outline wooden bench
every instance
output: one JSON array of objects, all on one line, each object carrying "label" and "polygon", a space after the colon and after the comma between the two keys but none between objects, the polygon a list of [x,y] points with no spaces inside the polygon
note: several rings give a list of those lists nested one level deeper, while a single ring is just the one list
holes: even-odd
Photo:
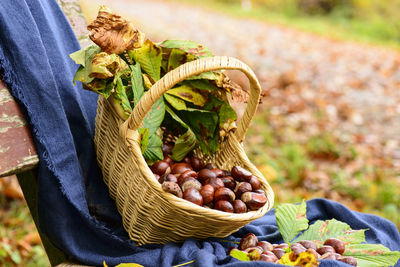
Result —
[{"label": "wooden bench", "polygon": [[[0,76],[0,179],[7,176],[16,175],[36,226],[49,259],[52,266],[64,267],[71,266],[78,267],[84,265],[77,265],[73,263],[68,263],[68,256],[52,244],[49,240],[46,235],[42,233],[38,227],[37,196],[38,189],[37,170],[39,160],[29,126],[24,118],[20,108],[10,93],[6,85],[2,82]],[[90,42],[87,36],[86,21],[84,17],[78,0],[57,0],[66,15],[82,47],[87,46]]]}]

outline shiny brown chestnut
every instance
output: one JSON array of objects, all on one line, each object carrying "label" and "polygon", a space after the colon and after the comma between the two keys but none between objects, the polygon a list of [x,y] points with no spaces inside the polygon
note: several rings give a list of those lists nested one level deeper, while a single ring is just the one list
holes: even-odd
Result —
[{"label": "shiny brown chestnut", "polygon": [[192,170],[191,166],[189,164],[185,163],[176,163],[172,165],[171,173],[176,174],[181,174],[188,170]]},{"label": "shiny brown chestnut", "polygon": [[278,257],[274,256],[276,257],[269,255],[265,254],[261,254],[260,257],[259,261],[260,259],[260,261],[269,262],[274,262],[277,260],[274,260]]},{"label": "shiny brown chestnut", "polygon": [[220,188],[224,187],[224,184],[220,178],[211,178],[205,183],[209,184],[214,187],[215,192],[216,191]]},{"label": "shiny brown chestnut", "polygon": [[200,206],[204,205],[203,204],[203,199],[200,193],[197,189],[193,188],[189,188],[183,193],[183,197],[184,199],[189,201]]},{"label": "shiny brown chestnut", "polygon": [[209,169],[210,170],[216,167],[211,163],[207,163],[204,167],[205,169]]},{"label": "shiny brown chestnut", "polygon": [[236,186],[236,183],[232,177],[226,176],[227,177],[220,178],[223,182],[225,187],[230,188],[228,189],[234,190]]},{"label": "shiny brown chestnut", "polygon": [[251,185],[253,190],[256,190],[260,189],[261,184],[259,180],[256,176],[252,175],[249,181],[249,182]]},{"label": "shiny brown chestnut", "polygon": [[315,257],[317,260],[321,255],[317,253],[315,249],[311,248],[307,248],[306,252],[312,253]]},{"label": "shiny brown chestnut", "polygon": [[294,253],[298,255],[299,254],[306,251],[306,248],[304,247],[299,243],[296,243],[292,245],[291,248],[291,249]]},{"label": "shiny brown chestnut", "polygon": [[327,259],[336,260],[336,258],[334,254],[335,253],[329,252],[325,252],[327,253],[322,254],[320,258],[318,259]]},{"label": "shiny brown chestnut", "polygon": [[[259,241],[257,244],[257,246],[259,246],[263,248],[263,251],[272,251],[273,249],[273,247],[271,243],[267,241]],[[243,202],[242,203],[245,205]]]},{"label": "shiny brown chestnut", "polygon": [[284,249],[282,248],[275,248],[271,251],[276,255],[276,257],[279,259],[286,253]]},{"label": "shiny brown chestnut", "polygon": [[272,257],[273,261],[274,262],[278,260],[277,256],[271,251],[265,251],[261,254],[267,255]]},{"label": "shiny brown chestnut", "polygon": [[234,213],[246,213],[247,211],[247,207],[245,203],[239,199],[232,201],[232,205],[234,209]]},{"label": "shiny brown chestnut", "polygon": [[198,171],[199,171],[203,168],[204,164],[204,163],[200,158],[196,156],[192,156],[190,159],[191,167],[192,165],[193,170]]},{"label": "shiny brown chestnut", "polygon": [[344,253],[345,249],[345,243],[341,240],[334,238],[328,238],[324,243],[324,245],[327,245],[333,247],[336,252],[342,255]]},{"label": "shiny brown chestnut", "polygon": [[181,188],[183,192],[184,192],[190,188],[194,188],[199,191],[200,191],[202,187],[201,183],[197,180],[190,177],[192,179],[186,179],[186,181],[182,183],[182,184]]},{"label": "shiny brown chestnut", "polygon": [[310,248],[316,251],[317,250],[317,246],[314,242],[307,240],[304,240],[297,242],[302,245],[304,248],[308,249]]},{"label": "shiny brown chestnut", "polygon": [[243,237],[240,241],[238,248],[240,250],[245,250],[247,248],[256,246],[257,242],[258,244],[258,239],[253,233],[249,233],[244,236]]},{"label": "shiny brown chestnut", "polygon": [[217,175],[215,176],[219,178],[224,177],[224,172],[221,170],[217,168],[214,168],[210,170],[212,171]]},{"label": "shiny brown chestnut", "polygon": [[174,164],[174,162],[172,158],[167,155],[166,155],[163,160],[163,161],[167,162],[170,166]]},{"label": "shiny brown chestnut", "polygon": [[188,164],[191,165],[190,157],[189,156],[185,156],[187,157],[183,157],[185,158],[181,161]]},{"label": "shiny brown chestnut", "polygon": [[203,169],[199,171],[198,175],[198,179],[203,185],[207,183],[208,180],[212,178],[216,178],[216,174],[212,171],[208,169]]},{"label": "shiny brown chestnut", "polygon": [[159,174],[154,174],[155,177],[157,181],[161,184],[163,183],[163,181],[162,176],[158,175]]},{"label": "shiny brown chestnut", "polygon": [[178,178],[173,174],[168,174],[164,180],[164,181],[168,181],[178,183]]},{"label": "shiny brown chestnut", "polygon": [[224,200],[220,200],[220,201],[215,202],[214,209],[215,209],[226,212],[232,213],[234,212],[232,204],[229,202]]},{"label": "shiny brown chestnut", "polygon": [[288,244],[284,243],[280,244],[274,244],[273,247],[275,248],[279,248],[286,249],[290,246]]},{"label": "shiny brown chestnut", "polygon": [[173,182],[168,181],[164,181],[162,185],[162,189],[166,192],[173,194],[178,197],[181,198],[182,198],[183,194],[181,189],[178,184]]},{"label": "shiny brown chestnut", "polygon": [[266,196],[264,195],[259,194],[251,192],[246,192],[241,196],[241,200],[247,205],[248,209],[252,210],[256,210],[262,207],[266,204],[267,200]]},{"label": "shiny brown chestnut", "polygon": [[251,192],[252,191],[252,187],[251,187],[250,183],[245,182],[241,182],[237,184],[235,190],[234,190],[237,199],[240,199],[242,195],[243,194],[247,192]]},{"label": "shiny brown chestnut", "polygon": [[196,172],[192,170],[186,170],[186,171],[179,175],[178,178],[178,182],[181,186],[183,182],[183,181],[188,178],[190,177],[196,179],[197,179],[198,176]]},{"label": "shiny brown chestnut", "polygon": [[167,162],[163,161],[157,161],[159,162],[155,162],[150,168],[154,174],[158,174],[158,175],[162,176],[170,166]]},{"label": "shiny brown chestnut", "polygon": [[225,200],[231,202],[235,200],[235,195],[233,191],[228,188],[223,187],[219,187],[215,192],[214,197],[214,201]]},{"label": "shiny brown chestnut", "polygon": [[320,247],[315,251],[321,255],[323,255],[329,252],[329,253],[333,253],[331,254],[335,253],[335,251],[333,247],[325,245],[324,245]]},{"label": "shiny brown chestnut", "polygon": [[204,204],[207,204],[213,201],[214,199],[214,193],[215,191],[213,186],[208,184],[206,185],[205,185],[201,188],[200,193],[202,195]]},{"label": "shiny brown chestnut", "polygon": [[234,179],[238,181],[242,181],[249,182],[249,179],[250,181],[252,175],[250,172],[239,166],[234,166],[231,171],[231,174]]},{"label": "shiny brown chestnut", "polygon": [[262,254],[264,252],[262,248],[263,247],[256,246],[254,247],[250,247],[245,249],[244,252],[250,253],[255,250],[260,254]]}]

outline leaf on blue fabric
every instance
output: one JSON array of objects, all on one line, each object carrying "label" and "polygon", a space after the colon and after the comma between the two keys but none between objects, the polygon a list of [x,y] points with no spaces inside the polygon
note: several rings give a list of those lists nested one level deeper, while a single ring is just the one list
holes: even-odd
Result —
[{"label": "leaf on blue fabric", "polygon": [[308,228],[302,235],[297,238],[294,242],[297,242],[303,240],[310,240],[315,242],[321,244],[328,238],[335,238],[340,239],[346,243],[344,244],[352,244],[365,242],[365,233],[366,229],[360,230],[352,230],[350,226],[343,222],[333,219],[324,221],[318,220]]},{"label": "leaf on blue fabric", "polygon": [[247,252],[242,251],[235,249],[234,249],[230,252],[230,256],[232,256],[232,257],[237,259],[241,261],[250,261],[250,259]]},{"label": "leaf on blue fabric", "polygon": [[297,205],[291,204],[283,204],[277,207],[275,214],[277,222],[278,228],[281,234],[283,239],[286,243],[290,243],[301,231],[308,228],[308,220],[306,216],[306,202],[303,202]]},{"label": "leaf on blue fabric", "polygon": [[347,246],[343,256],[351,256],[357,259],[357,266],[363,267],[376,266],[376,267],[381,266],[394,266],[399,261],[400,257],[400,251],[391,251],[386,247],[380,244],[351,244]]},{"label": "leaf on blue fabric", "polygon": [[145,73],[146,73],[152,78],[154,82],[158,81],[160,78],[161,65],[162,57],[161,48],[159,47],[149,40],[147,40],[143,43],[142,47],[128,51],[129,56],[136,62],[138,62]]}]

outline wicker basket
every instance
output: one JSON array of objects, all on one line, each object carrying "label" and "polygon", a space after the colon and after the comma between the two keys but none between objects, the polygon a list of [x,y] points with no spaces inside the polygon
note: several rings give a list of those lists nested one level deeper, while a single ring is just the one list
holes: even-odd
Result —
[{"label": "wicker basket", "polygon": [[[218,237],[225,237],[252,221],[262,216],[272,208],[274,197],[273,191],[264,177],[248,159],[241,144],[243,138],[258,105],[261,88],[252,70],[246,65],[237,59],[226,57],[213,57],[200,59],[182,65],[168,73],[151,88],[142,98],[134,109],[130,117],[125,122],[116,115],[108,101],[103,96],[99,97],[96,121],[95,140],[98,161],[103,173],[104,181],[108,187],[111,197],[115,199],[118,210],[122,216],[124,229],[129,233],[130,238],[140,245],[152,243],[166,243],[170,241],[183,241],[189,237],[197,238]],[[258,210],[240,214],[233,214],[211,209],[204,208],[165,192],[153,175],[141,153],[137,130],[144,117],[158,98],[165,92],[178,83],[193,75],[197,75],[203,72],[219,70],[222,69],[234,69],[241,70],[249,79],[251,88],[249,101],[244,114],[235,132],[230,132],[221,145],[220,151],[207,160],[222,169],[229,169],[235,165],[240,165],[254,174],[261,182],[261,188],[265,191],[268,201],[264,207]],[[201,156],[198,149],[194,152]]]}]

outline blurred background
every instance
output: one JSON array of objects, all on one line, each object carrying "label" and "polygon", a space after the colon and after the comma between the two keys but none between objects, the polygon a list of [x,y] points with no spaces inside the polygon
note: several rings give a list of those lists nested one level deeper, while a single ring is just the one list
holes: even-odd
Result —
[{"label": "blurred background", "polygon": [[[217,55],[234,56],[244,61],[255,71],[262,85],[264,98],[248,132],[245,147],[250,160],[255,163],[271,184],[276,194],[276,203],[294,202],[319,197],[335,200],[354,210],[375,214],[387,218],[400,227],[400,22],[400,0],[221,0],[215,1],[173,0],[167,1],[143,0],[81,0],[81,7],[88,22],[94,19],[100,4],[105,4],[131,21],[154,41],[169,39],[187,39],[199,42],[207,46]],[[49,264],[15,178],[0,179],[0,266],[48,266]],[[244,88],[248,90],[247,80],[237,72],[231,72],[230,77]],[[237,104],[237,110],[242,110],[245,104]]]}]

